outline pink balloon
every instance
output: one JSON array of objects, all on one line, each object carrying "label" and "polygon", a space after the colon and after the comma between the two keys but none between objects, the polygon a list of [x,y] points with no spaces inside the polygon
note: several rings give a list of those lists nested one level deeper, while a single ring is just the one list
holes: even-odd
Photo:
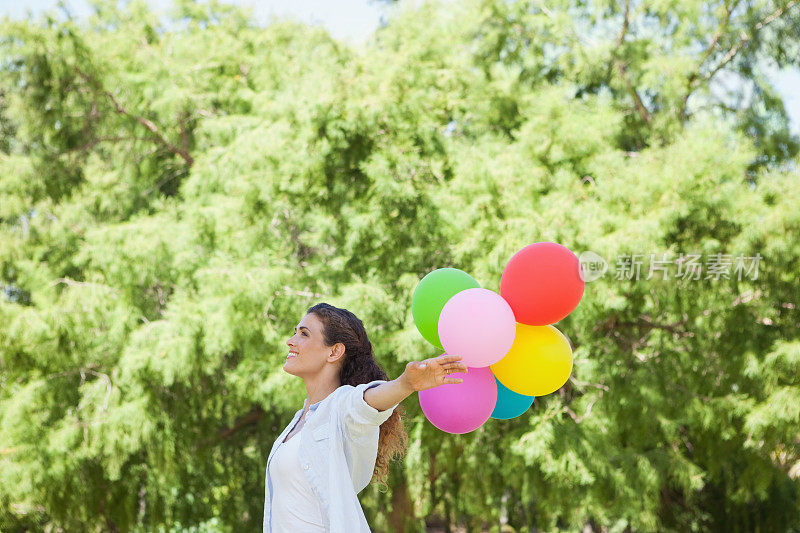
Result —
[{"label": "pink balloon", "polygon": [[455,372],[447,376],[463,379],[463,383],[448,383],[418,392],[420,406],[427,419],[435,426],[441,430],[449,433],[458,434],[468,433],[483,425],[493,412],[497,402],[497,384],[494,376],[489,367],[468,368],[468,373]]},{"label": "pink balloon", "polygon": [[446,353],[460,355],[463,363],[470,367],[488,367],[501,359],[511,350],[516,334],[516,323],[514,313],[510,306],[499,294],[485,288],[469,288],[461,291],[452,296],[445,304],[439,316],[438,327],[439,338]]}]

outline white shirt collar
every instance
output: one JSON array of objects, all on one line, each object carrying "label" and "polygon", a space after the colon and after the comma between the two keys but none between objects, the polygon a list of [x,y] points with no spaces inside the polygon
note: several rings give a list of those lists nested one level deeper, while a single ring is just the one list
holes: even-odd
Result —
[{"label": "white shirt collar", "polygon": [[[309,406],[309,411],[315,411],[324,399]],[[308,402],[308,398],[307,397],[304,401],[303,409],[300,411],[305,410],[305,409]]]}]

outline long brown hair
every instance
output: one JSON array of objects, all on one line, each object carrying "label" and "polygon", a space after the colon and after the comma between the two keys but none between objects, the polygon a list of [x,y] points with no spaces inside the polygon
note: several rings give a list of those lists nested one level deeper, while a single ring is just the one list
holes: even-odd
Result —
[{"label": "long brown hair", "polygon": [[[354,386],[376,380],[388,380],[387,375],[375,359],[371,343],[361,320],[348,310],[325,303],[319,303],[308,309],[308,313],[312,313],[324,323],[323,334],[324,342],[328,347],[341,342],[345,347],[345,357],[340,372],[340,384]],[[408,443],[408,436],[404,429],[403,421],[406,411],[402,405],[398,405],[388,419],[380,426],[377,457],[372,477],[386,486],[385,481],[388,475],[391,459],[404,456]]]}]

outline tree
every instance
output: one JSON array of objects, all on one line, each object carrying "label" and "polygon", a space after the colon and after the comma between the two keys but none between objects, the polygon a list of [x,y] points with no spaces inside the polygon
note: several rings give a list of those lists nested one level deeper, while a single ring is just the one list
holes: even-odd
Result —
[{"label": "tree", "polygon": [[[393,466],[388,494],[371,486],[360,495],[370,524],[378,531],[419,530],[427,524],[576,530],[788,530],[800,528],[798,481],[800,454],[796,283],[799,251],[797,139],[789,137],[782,103],[756,75],[752,103],[717,101],[709,88],[719,75],[756,73],[765,58],[792,65],[797,23],[796,4],[554,4],[479,0],[399,8],[365,48],[348,48],[318,29],[282,19],[260,29],[246,11],[220,3],[177,2],[168,19],[158,19],[143,2],[96,2],[94,15],[82,23],[69,17],[3,22],[0,67],[0,343],[0,528],[135,531],[166,530],[228,531],[257,529],[262,519],[264,470],[271,443],[303,400],[302,387],[279,367],[293,322],[319,300],[348,308],[363,319],[382,365],[395,378],[409,361],[434,356],[413,325],[410,294],[427,271],[448,266],[462,269],[496,292],[503,268],[514,252],[531,242],[549,240],[604,256],[612,269],[588,287],[580,307],[558,325],[576,350],[573,376],[559,392],[537,399],[530,413],[459,436],[442,433],[425,420],[414,397],[405,402],[411,445],[404,461]],[[757,274],[675,276],[681,254],[698,254],[720,267],[738,257],[763,259]],[[669,276],[647,275],[659,259],[669,259]]]}]

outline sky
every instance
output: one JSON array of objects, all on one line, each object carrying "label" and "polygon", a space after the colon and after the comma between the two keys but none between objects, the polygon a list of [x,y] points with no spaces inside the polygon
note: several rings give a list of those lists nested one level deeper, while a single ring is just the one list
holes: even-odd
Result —
[{"label": "sky", "polygon": [[[267,24],[272,16],[291,16],[309,24],[322,25],[336,38],[357,45],[365,41],[372,32],[379,26],[382,17],[386,16],[386,7],[379,2],[366,0],[229,0],[225,3],[238,4],[252,7],[254,15],[260,23]],[[783,98],[784,104],[790,117],[792,130],[796,134],[800,134],[800,69],[778,71],[774,69],[768,73],[774,81],[777,90]],[[56,7],[58,0],[0,0],[0,17],[7,14],[13,18],[24,18],[30,10],[34,15]],[[65,0],[72,14],[79,18],[92,12],[87,0]],[[169,4],[169,0],[148,0],[155,10],[160,10]]]}]

